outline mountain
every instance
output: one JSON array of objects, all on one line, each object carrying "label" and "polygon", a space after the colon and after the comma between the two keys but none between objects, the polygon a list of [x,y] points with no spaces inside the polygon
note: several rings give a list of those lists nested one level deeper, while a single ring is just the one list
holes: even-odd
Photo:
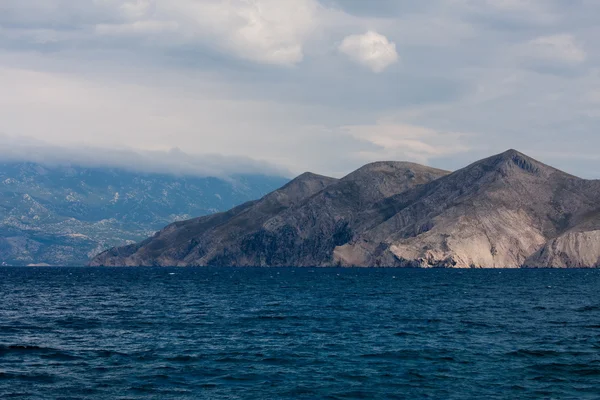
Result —
[{"label": "mountain", "polygon": [[46,264],[55,265],[86,265],[91,257],[108,248],[143,240],[169,223],[227,210],[237,205],[260,197],[287,182],[286,178],[257,175],[239,175],[226,178],[175,176],[166,174],[140,173],[110,168],[88,168],[73,166],[50,166],[27,162],[0,163],[0,263],[11,265]]},{"label": "mountain", "polygon": [[346,244],[336,249],[335,258],[339,263],[365,265],[372,264],[426,267],[461,267],[514,268],[529,264],[528,258],[553,239],[581,224],[589,223],[591,214],[600,210],[600,181],[587,181],[554,169],[516,151],[511,150],[478,162],[438,180],[386,199],[364,211],[354,225],[359,234]]},{"label": "mountain", "polygon": [[92,265],[253,265],[260,266],[283,265],[329,265],[334,247],[345,243],[349,239],[348,222],[355,218],[366,207],[399,192],[436,179],[448,172],[409,163],[383,162],[368,165],[339,180],[308,173],[303,174],[280,189],[266,196],[257,202],[249,203],[222,214],[173,224],[142,243],[107,251],[92,261]]},{"label": "mountain", "polygon": [[[226,213],[173,224],[141,243],[107,251],[94,259],[91,265],[129,266],[144,265],[167,266],[211,265],[222,266],[364,266],[487,268],[548,267],[600,267],[600,181],[586,180],[564,173],[514,150],[479,161],[453,173],[409,163],[387,162],[370,164],[339,180],[306,174],[259,201],[236,208]],[[294,200],[280,205],[273,198],[287,198],[289,192],[294,193]],[[301,192],[290,187],[311,187]]]}]

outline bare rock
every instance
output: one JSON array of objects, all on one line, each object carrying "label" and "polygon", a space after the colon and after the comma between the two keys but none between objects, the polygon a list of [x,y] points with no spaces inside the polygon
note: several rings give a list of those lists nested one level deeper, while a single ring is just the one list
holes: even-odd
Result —
[{"label": "bare rock", "polygon": [[410,163],[382,162],[367,165],[339,180],[308,174],[303,175],[262,199],[224,213],[171,225],[152,238],[140,244],[107,252],[94,259],[92,265],[182,265],[251,266],[366,266],[469,268],[517,268],[523,266],[569,267],[597,267],[600,251],[600,181],[584,180],[550,167],[514,150],[482,160],[453,173]]}]

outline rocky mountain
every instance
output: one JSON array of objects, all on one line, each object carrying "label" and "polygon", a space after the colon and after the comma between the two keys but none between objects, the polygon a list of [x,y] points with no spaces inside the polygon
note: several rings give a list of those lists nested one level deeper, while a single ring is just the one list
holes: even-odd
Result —
[{"label": "rocky mountain", "polygon": [[224,179],[208,177],[176,176],[165,174],[136,173],[120,169],[49,166],[27,162],[0,163],[0,263],[7,265],[47,264],[54,265],[86,265],[91,257],[108,248],[143,240],[169,223],[227,210],[237,205],[260,197],[287,182],[285,178],[256,175],[239,175]]},{"label": "rocky mountain", "polygon": [[[359,232],[351,241],[335,250],[335,259],[343,264],[370,264],[428,267],[462,267],[513,268],[525,265],[536,265],[535,260],[529,258],[550,241],[576,227],[590,222],[590,214],[600,209],[600,181],[587,181],[567,174],[545,165],[511,149],[504,153],[481,161],[431,183],[391,197],[365,211],[355,223],[355,230]],[[585,266],[596,266],[597,261]],[[548,264],[537,264],[544,267]]]},{"label": "rocky mountain", "polygon": [[[511,149],[502,154],[483,160],[427,185],[394,196],[366,211],[361,220],[356,222],[356,229],[362,233],[346,245],[336,249],[335,254],[337,260],[344,264],[379,263],[386,265],[432,267],[471,267],[508,268],[524,266],[550,267],[569,266],[593,267],[600,265],[600,258],[592,259],[600,244],[587,241],[566,256],[559,246],[551,245],[556,240],[562,241],[565,234],[577,235],[579,239],[586,237],[600,226],[597,216],[600,209],[600,181],[589,181],[572,176],[543,164]],[[384,243],[385,252],[379,253],[374,249],[377,242]],[[562,264],[547,261],[555,258],[571,260]],[[536,257],[537,251],[546,254],[547,259]],[[577,261],[581,256],[588,259]]]},{"label": "rocky mountain", "polygon": [[246,204],[223,214],[173,224],[145,242],[123,248],[113,249],[92,261],[92,265],[310,265],[330,264],[333,248],[348,241],[348,222],[356,217],[363,208],[397,193],[443,176],[446,172],[414,164],[388,162],[371,164],[339,180],[308,173],[301,175],[280,189],[255,202]]},{"label": "rocky mountain", "polygon": [[600,181],[584,180],[555,169],[513,150],[482,160],[453,173],[409,163],[387,162],[370,164],[339,180],[308,174],[303,175],[257,202],[249,203],[225,213],[173,224],[141,243],[107,251],[94,259],[91,265],[130,266],[145,265],[168,266],[210,265],[225,266],[374,266],[483,268],[550,267],[600,267]]}]

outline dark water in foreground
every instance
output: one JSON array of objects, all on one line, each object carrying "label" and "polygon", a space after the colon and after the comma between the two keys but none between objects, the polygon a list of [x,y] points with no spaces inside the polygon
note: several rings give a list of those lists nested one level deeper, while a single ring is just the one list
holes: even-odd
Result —
[{"label": "dark water in foreground", "polygon": [[286,269],[148,269],[0,268],[0,398],[211,399],[278,399],[282,398],[379,399],[482,399],[571,399],[600,398],[600,270],[525,270],[505,271]]}]

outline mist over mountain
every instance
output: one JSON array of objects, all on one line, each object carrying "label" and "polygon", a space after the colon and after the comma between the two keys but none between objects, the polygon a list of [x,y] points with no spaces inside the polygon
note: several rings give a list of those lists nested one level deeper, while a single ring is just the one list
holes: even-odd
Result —
[{"label": "mist over mountain", "polygon": [[141,243],[109,250],[94,259],[91,265],[124,266],[146,265],[151,266],[365,266],[488,268],[548,267],[600,267],[600,181],[582,179],[557,170],[514,150],[482,160],[452,173],[411,163],[387,162],[370,164],[339,180],[306,173],[259,201],[249,203],[221,214],[174,223]]},{"label": "mist over mountain", "polygon": [[47,264],[54,265],[84,265],[96,254],[108,248],[142,240],[169,223],[227,210],[239,204],[258,198],[287,182],[287,178],[251,173],[230,175],[226,177],[208,177],[162,173],[140,172],[114,167],[88,167],[62,165],[64,160],[57,164],[8,161],[0,162],[0,263],[7,265]]},{"label": "mist over mountain", "polygon": [[138,173],[167,174],[181,176],[206,177],[217,177],[226,179],[232,175],[241,174],[249,174],[273,176],[290,176],[290,172],[284,168],[247,157],[227,156],[216,154],[190,154],[178,148],[172,148],[166,151],[153,150],[155,151],[125,148],[111,148],[76,146],[61,146],[30,138],[14,137],[0,133],[0,162],[10,163],[29,162],[51,167],[68,167],[72,165],[87,168],[109,168]]}]

